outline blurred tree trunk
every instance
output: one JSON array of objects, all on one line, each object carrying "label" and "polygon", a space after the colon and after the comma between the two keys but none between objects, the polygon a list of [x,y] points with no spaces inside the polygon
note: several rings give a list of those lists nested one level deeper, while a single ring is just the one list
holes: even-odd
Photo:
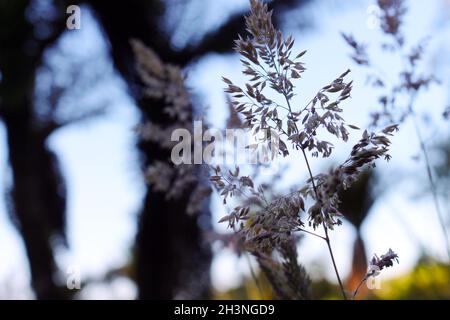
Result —
[{"label": "blurred tree trunk", "polygon": [[[177,199],[168,200],[164,193],[155,191],[147,187],[143,205],[140,215],[136,245],[137,283],[139,290],[139,299],[172,299],[177,297],[188,298],[206,298],[209,290],[209,273],[211,254],[209,246],[204,244],[202,237],[203,231],[199,226],[199,215],[189,216],[186,212],[189,196],[189,192]],[[144,98],[139,78],[135,69],[135,58],[130,45],[130,39],[137,38],[149,45],[163,60],[176,55],[171,49],[158,24],[165,7],[161,1],[127,1],[125,11],[122,2],[92,1],[91,3],[109,39],[114,63],[127,82],[141,114],[143,122],[150,121],[162,127],[169,126],[173,120],[163,112],[165,102],[161,99]],[[158,144],[140,139],[138,144],[142,157],[143,170],[157,160],[166,162],[170,161],[170,150],[163,148]],[[210,215],[205,211],[202,215]]]},{"label": "blurred tree trunk", "polygon": [[64,14],[53,21],[51,36],[37,39],[34,27],[26,18],[25,13],[29,5],[29,1],[21,0],[17,1],[0,1],[0,69],[2,76],[0,84],[0,118],[5,124],[10,168],[12,173],[12,182],[9,207],[11,216],[23,239],[29,263],[32,285],[38,299],[52,299],[63,298],[67,296],[57,285],[55,278],[57,272],[52,245],[55,240],[53,236],[62,235],[64,240],[65,211],[65,193],[63,180],[56,157],[46,146],[46,139],[49,133],[46,128],[38,125],[34,116],[34,83],[36,71],[41,61],[45,49],[57,39],[64,29]]},{"label": "blurred tree trunk", "polygon": [[11,195],[12,202],[11,207],[12,215],[23,238],[31,272],[32,286],[38,299],[56,299],[65,297],[64,293],[55,282],[55,278],[57,270],[53,254],[52,242],[54,234],[63,232],[65,223],[64,219],[65,207],[65,194],[61,177],[55,155],[46,147],[44,137],[34,130],[26,111],[27,107],[15,106],[21,111],[11,114],[6,114],[3,118],[6,126],[9,157],[13,180]]},{"label": "blurred tree trunk", "polygon": [[[368,266],[367,261],[367,257],[364,242],[361,237],[360,229],[358,229],[356,234],[356,238],[354,242],[353,248],[353,252],[352,265],[351,272],[346,284],[348,289],[354,291],[358,286],[367,273]],[[367,286],[363,285],[358,291],[360,296],[365,296],[367,292]]]},{"label": "blurred tree trunk", "polygon": [[[350,188],[339,191],[339,198],[341,202],[338,209],[343,213],[345,217],[355,228],[356,234],[356,238],[354,242],[353,249],[352,268],[346,284],[350,291],[354,291],[367,273],[368,263],[364,242],[361,235],[361,227],[368,215],[372,207],[376,200],[374,189],[374,182],[375,178],[372,170],[367,169],[361,173],[356,181],[352,184]],[[364,295],[367,291],[367,287],[363,286],[360,289],[360,295]]]}]

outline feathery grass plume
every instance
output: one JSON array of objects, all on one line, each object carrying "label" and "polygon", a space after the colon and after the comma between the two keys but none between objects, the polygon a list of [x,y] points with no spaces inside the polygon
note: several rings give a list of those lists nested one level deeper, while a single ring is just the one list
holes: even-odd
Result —
[{"label": "feathery grass plume", "polygon": [[381,270],[385,268],[391,267],[394,265],[394,261],[399,263],[398,259],[398,255],[390,248],[387,253],[379,257],[375,254],[371,260],[368,269],[367,273],[361,281],[357,288],[353,293],[352,297],[354,300],[362,284],[370,277],[374,277],[380,274]]},{"label": "feathery grass plume", "polygon": [[[141,80],[145,86],[144,94],[149,97],[163,99],[165,103],[164,112],[173,119],[171,125],[163,127],[148,120],[137,128],[138,133],[146,140],[158,144],[163,148],[171,150],[177,142],[171,140],[171,134],[175,129],[183,128],[193,132],[190,95],[185,85],[185,78],[181,70],[176,66],[164,63],[153,50],[145,46],[141,41],[134,39],[130,42],[135,55],[137,63],[136,67]],[[164,192],[167,199],[175,199],[183,195],[185,191],[194,188],[190,195],[187,212],[193,214],[201,211],[203,202],[211,193],[211,188],[203,183],[199,183],[202,169],[189,164],[173,165],[168,158],[166,162],[157,160],[151,165],[146,168],[145,175],[147,181],[155,191]]]},{"label": "feathery grass plume", "polygon": [[[347,142],[349,135],[349,129],[358,130],[356,126],[346,123],[342,116],[342,102],[351,96],[352,82],[346,80],[350,70],[344,72],[328,84],[319,89],[316,95],[302,106],[298,106],[293,100],[295,93],[295,82],[300,79],[306,69],[301,59],[307,51],[293,54],[294,40],[291,36],[284,38],[281,32],[275,29],[271,20],[272,13],[263,2],[251,0],[251,13],[245,18],[248,36],[244,38],[240,35],[235,42],[235,50],[242,56],[243,74],[249,79],[244,88],[240,87],[227,78],[222,77],[227,87],[225,91],[232,96],[231,104],[244,118],[244,124],[255,136],[260,132],[265,131],[269,133],[256,147],[268,142],[273,134],[279,137],[279,154],[285,157],[298,154],[303,158],[310,177],[304,185],[300,185],[294,192],[268,200],[261,186],[257,186],[251,176],[241,176],[238,167],[232,171],[223,170],[218,166],[213,169],[214,173],[210,178],[225,203],[233,196],[242,202],[218,222],[225,222],[242,237],[246,249],[257,257],[261,267],[281,298],[297,298],[306,294],[299,295],[283,289],[283,277],[280,273],[279,263],[275,262],[273,257],[280,255],[285,261],[284,265],[291,278],[297,277],[303,270],[300,266],[294,267],[293,262],[297,255],[294,246],[290,245],[298,232],[317,236],[326,242],[337,278],[344,298],[346,294],[342,284],[331,246],[328,231],[341,223],[338,209],[338,191],[351,185],[365,167],[374,165],[374,161],[381,157],[389,161],[388,149],[390,142],[388,138],[397,129],[397,125],[390,125],[376,134],[365,131],[346,161],[332,171],[314,176],[311,170],[307,154],[313,157],[330,157],[333,150],[333,144],[323,139],[328,135]],[[321,225],[324,232],[323,236],[306,229],[305,224],[300,218],[300,212],[307,212],[310,226],[315,229]],[[276,102],[268,96],[277,95],[283,103]],[[313,200],[311,205],[306,205],[306,198]],[[289,243],[290,249],[285,251]]]},{"label": "feathery grass plume", "polygon": [[370,267],[376,267],[376,270],[374,270],[369,273],[370,275],[375,274],[385,268],[393,266],[393,262],[396,261],[398,264],[398,255],[391,249],[389,249],[387,253],[381,256],[380,258],[376,255],[371,259],[370,263]]},{"label": "feathery grass plume", "polygon": [[[389,55],[396,54],[402,62],[403,68],[398,74],[392,75],[380,72],[381,68],[368,58],[367,46],[361,44],[350,35],[343,34],[344,39],[353,51],[351,58],[358,64],[367,68],[367,78],[372,87],[380,92],[378,100],[381,109],[371,114],[373,128],[395,123],[400,125],[409,119],[413,122],[420,147],[425,163],[425,168],[434,204],[436,215],[439,222],[449,258],[450,260],[450,242],[444,216],[440,206],[436,184],[433,174],[433,169],[430,162],[426,143],[427,139],[423,135],[417,114],[417,99],[420,93],[426,90],[433,84],[440,83],[432,74],[423,74],[419,68],[427,43],[427,38],[407,49],[404,43],[404,37],[401,31],[403,19],[407,10],[403,0],[378,0],[377,3],[381,13],[380,19],[382,32],[387,36],[380,45],[382,49],[387,50]],[[444,119],[448,117],[450,112],[448,108],[443,113]],[[395,83],[390,82],[388,76],[393,79],[398,79]],[[361,59],[365,63],[360,63]]]},{"label": "feathery grass plume", "polygon": [[299,265],[297,259],[297,251],[295,241],[291,241],[284,244],[281,250],[281,263],[272,258],[267,256],[263,257],[258,257],[257,259],[261,268],[265,274],[274,291],[280,299],[289,300],[302,300],[311,299],[310,284],[310,279],[303,266]]},{"label": "feathery grass plume", "polygon": [[404,44],[404,39],[402,33],[400,32],[400,28],[403,21],[404,16],[406,12],[406,8],[403,0],[378,0],[377,4],[380,9],[381,16],[380,17],[381,27],[384,33],[391,35],[400,46]]}]

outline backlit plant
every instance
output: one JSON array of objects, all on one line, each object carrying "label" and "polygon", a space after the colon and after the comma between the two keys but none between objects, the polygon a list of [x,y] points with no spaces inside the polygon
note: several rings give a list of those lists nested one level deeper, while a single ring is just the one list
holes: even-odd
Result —
[{"label": "backlit plant", "polygon": [[[327,246],[333,266],[343,297],[347,298],[330,243],[329,231],[340,225],[342,215],[337,209],[339,202],[338,191],[349,187],[365,167],[374,165],[374,161],[379,158],[390,159],[388,152],[389,138],[397,129],[397,125],[389,125],[376,134],[364,130],[358,143],[354,145],[350,154],[344,162],[328,172],[313,174],[310,165],[311,158],[332,156],[333,144],[324,139],[330,135],[347,142],[350,129],[359,130],[356,126],[346,123],[342,115],[342,103],[351,96],[352,81],[346,80],[350,70],[344,72],[328,84],[319,89],[314,97],[301,106],[294,100],[296,84],[306,69],[301,59],[306,51],[293,54],[294,40],[291,36],[284,38],[281,32],[275,29],[271,20],[272,14],[264,3],[251,0],[251,14],[246,17],[247,38],[239,36],[235,43],[235,49],[242,57],[243,73],[249,80],[242,88],[227,78],[222,78],[227,86],[226,90],[232,97],[231,103],[244,119],[244,126],[255,135],[262,131],[268,132],[260,144],[269,143],[272,135],[279,137],[278,149],[281,155],[303,162],[303,167],[309,176],[308,180],[291,193],[268,200],[264,193],[264,187],[258,186],[250,176],[241,176],[238,167],[233,170],[223,170],[220,166],[214,167],[214,175],[210,177],[226,204],[228,197],[236,196],[243,201],[219,221],[226,222],[242,240],[244,248],[255,256],[277,293],[284,298],[306,298],[305,289],[307,282],[303,267],[298,266],[295,242],[297,235],[303,232],[323,239]],[[307,213],[308,223],[301,220],[301,212]],[[322,234],[316,233],[317,228],[324,230]],[[281,263],[275,262],[277,257],[281,257]]]}]

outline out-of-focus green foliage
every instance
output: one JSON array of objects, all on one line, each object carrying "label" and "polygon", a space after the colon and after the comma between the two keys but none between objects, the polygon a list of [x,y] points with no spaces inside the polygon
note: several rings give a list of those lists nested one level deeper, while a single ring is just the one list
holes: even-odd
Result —
[{"label": "out-of-focus green foliage", "polygon": [[[409,272],[401,276],[391,279],[382,281],[381,289],[375,290],[368,290],[367,295],[358,295],[357,299],[404,300],[410,299],[414,300],[431,299],[450,299],[450,265],[424,258]],[[239,287],[223,292],[215,292],[213,299],[247,299],[251,300],[260,299],[277,299],[264,276],[260,273],[258,276],[258,282],[261,289],[260,291],[253,278],[247,278]],[[340,299],[337,286],[325,279],[320,279],[312,282],[311,286],[313,299],[327,300]]]},{"label": "out-of-focus green foliage", "polygon": [[450,299],[450,265],[434,261],[422,259],[411,272],[399,277],[382,283],[382,289],[375,291],[374,298],[383,299]]},{"label": "out-of-focus green foliage", "polygon": [[234,288],[227,291],[217,291],[213,293],[212,299],[217,299],[232,300],[236,299],[253,300],[265,300],[278,299],[272,289],[270,284],[262,273],[258,273],[256,280],[251,277],[247,278],[242,282],[240,286]]}]

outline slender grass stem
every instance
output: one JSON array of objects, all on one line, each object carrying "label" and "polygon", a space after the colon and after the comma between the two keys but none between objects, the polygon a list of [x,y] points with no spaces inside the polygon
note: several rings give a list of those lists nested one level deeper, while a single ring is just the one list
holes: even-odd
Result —
[{"label": "slender grass stem", "polygon": [[[332,262],[335,273],[340,287],[341,292],[345,301],[347,298],[344,287],[342,283],[341,279],[334,256],[330,241],[329,235],[328,232],[328,228],[324,225],[326,224],[322,224],[324,230],[325,236],[326,237],[320,237],[324,239],[327,245]],[[316,197],[318,200],[318,194],[311,168],[305,151],[304,148],[300,148],[302,151],[303,156],[307,166],[310,178],[312,182],[313,189]],[[292,112],[292,110],[289,99],[286,93],[284,93],[285,100],[286,100],[290,115]]]},{"label": "slender grass stem", "polygon": [[427,174],[433,198],[433,201],[436,213],[445,241],[448,258],[450,259],[450,245],[446,226],[444,217],[440,208],[436,185],[433,177],[431,164],[428,153],[426,148],[424,139],[419,126],[416,115],[411,105],[409,109],[413,120],[416,132],[419,142],[421,150],[424,156]]},{"label": "slender grass stem", "polygon": [[323,240],[326,240],[326,238],[320,235],[313,232],[311,232],[307,230],[302,228],[298,228],[297,230],[303,232],[304,232],[311,235],[315,236]]},{"label": "slender grass stem", "polygon": [[255,271],[252,265],[250,257],[249,258],[248,254],[245,254],[246,259],[249,266],[250,272],[252,277],[259,292],[261,300],[262,299],[264,299],[264,296],[262,288],[258,279]]},{"label": "slender grass stem", "polygon": [[[327,245],[332,262],[334,269],[340,288],[341,292],[345,301],[347,298],[345,291],[337,266],[332,249],[328,232],[328,228],[323,224],[322,224],[324,231],[325,235],[324,239],[327,244]],[[314,192],[316,196],[316,198],[318,198],[318,194],[311,169],[305,152],[303,148],[301,148],[308,170],[311,179]]]},{"label": "slender grass stem", "polygon": [[354,300],[359,290],[363,283],[367,280],[368,276],[366,275],[361,281],[355,290],[352,295],[352,300]]}]

